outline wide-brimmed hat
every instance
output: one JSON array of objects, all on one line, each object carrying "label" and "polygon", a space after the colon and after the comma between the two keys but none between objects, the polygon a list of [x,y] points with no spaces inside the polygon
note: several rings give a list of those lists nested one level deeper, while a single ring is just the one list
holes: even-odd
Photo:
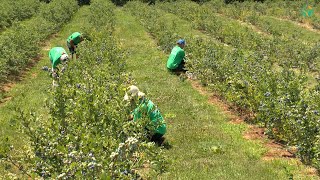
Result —
[{"label": "wide-brimmed hat", "polygon": [[67,59],[68,61],[68,54],[65,54],[65,53],[61,55],[60,60],[62,62],[66,61]]},{"label": "wide-brimmed hat", "polygon": [[133,85],[132,85],[128,87],[128,91],[126,93],[124,97],[124,100],[130,100],[135,97],[139,97],[140,98],[145,96],[145,94],[143,92],[139,91],[138,87]]}]

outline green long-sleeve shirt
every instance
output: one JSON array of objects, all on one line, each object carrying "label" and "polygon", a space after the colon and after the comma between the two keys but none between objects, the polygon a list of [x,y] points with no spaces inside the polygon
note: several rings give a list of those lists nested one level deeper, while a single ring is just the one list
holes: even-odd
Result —
[{"label": "green long-sleeve shirt", "polygon": [[137,108],[136,107],[132,113],[134,122],[135,121],[142,117],[145,112],[146,114],[153,123],[153,125],[157,126],[155,133],[157,133],[163,135],[166,133],[166,125],[162,116],[159,110],[154,104],[151,100],[146,99],[142,99],[140,103]]},{"label": "green long-sleeve shirt", "polygon": [[61,63],[60,58],[62,54],[67,54],[65,50],[61,47],[56,47],[52,48],[49,52],[49,58],[51,62],[52,66],[52,68],[56,69],[54,68],[58,67],[56,66]]},{"label": "green long-sleeve shirt", "polygon": [[78,45],[81,41],[81,34],[78,32],[74,32],[74,33],[70,35],[67,39],[67,41],[69,44],[72,39],[74,45]]},{"label": "green long-sleeve shirt", "polygon": [[167,62],[167,68],[172,70],[176,69],[183,60],[185,56],[185,52],[181,47],[177,46],[175,46],[172,50]]}]

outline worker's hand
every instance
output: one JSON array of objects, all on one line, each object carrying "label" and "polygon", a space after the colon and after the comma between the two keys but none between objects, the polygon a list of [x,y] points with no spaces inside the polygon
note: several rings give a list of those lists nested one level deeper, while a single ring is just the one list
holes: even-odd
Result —
[{"label": "worker's hand", "polygon": [[65,65],[64,67],[62,67],[61,71],[63,74],[66,69]]},{"label": "worker's hand", "polygon": [[58,79],[59,77],[59,76],[56,72],[52,72],[52,76],[54,79]]},{"label": "worker's hand", "polygon": [[128,121],[129,120],[133,120],[133,115],[129,115]]},{"label": "worker's hand", "polygon": [[52,86],[54,87],[58,87],[59,85],[57,81],[53,80],[53,82]]}]

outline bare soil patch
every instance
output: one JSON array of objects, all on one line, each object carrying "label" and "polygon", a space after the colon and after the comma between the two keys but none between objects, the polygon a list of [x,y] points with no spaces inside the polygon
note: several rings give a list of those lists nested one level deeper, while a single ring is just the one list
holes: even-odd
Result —
[{"label": "bare soil patch", "polygon": [[12,99],[12,98],[13,97],[9,96],[7,97],[6,97],[0,100],[0,107],[4,105],[4,103]]},{"label": "bare soil patch", "polygon": [[250,125],[249,128],[249,130],[244,133],[244,138],[250,140],[260,140],[264,138],[268,138],[265,135],[265,129],[263,128],[259,128],[253,125]]},{"label": "bare soil patch", "polygon": [[2,90],[5,92],[8,92],[13,86],[14,88],[15,83],[10,82],[8,83],[7,83],[2,86]]},{"label": "bare soil patch", "polygon": [[267,153],[264,155],[262,159],[265,160],[272,160],[276,158],[296,158],[296,156],[287,150],[281,145],[273,142],[268,142],[264,145],[269,149]]}]

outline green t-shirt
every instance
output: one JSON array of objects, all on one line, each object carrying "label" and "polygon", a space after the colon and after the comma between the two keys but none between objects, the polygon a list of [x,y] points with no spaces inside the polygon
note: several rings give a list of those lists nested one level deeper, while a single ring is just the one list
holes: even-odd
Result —
[{"label": "green t-shirt", "polygon": [[69,44],[72,39],[74,44],[75,45],[76,45],[80,43],[81,39],[80,40],[81,34],[78,32],[74,32],[73,34],[68,37],[67,41]]},{"label": "green t-shirt", "polygon": [[56,47],[52,48],[49,52],[49,58],[52,64],[52,67],[55,68],[56,68],[57,65],[61,63],[60,58],[62,54],[67,54],[65,50],[61,47]]},{"label": "green t-shirt", "polygon": [[142,117],[143,113],[146,113],[151,121],[153,122],[153,125],[157,126],[157,129],[155,131],[155,133],[160,133],[158,134],[164,135],[166,132],[166,125],[162,116],[158,108],[154,105],[152,101],[147,99],[143,99],[142,101],[134,111],[132,113],[134,122],[135,121]]},{"label": "green t-shirt", "polygon": [[185,56],[185,51],[181,48],[179,46],[175,46],[172,50],[167,62],[167,67],[168,69],[172,69],[172,70],[177,68],[180,63],[181,63]]}]

